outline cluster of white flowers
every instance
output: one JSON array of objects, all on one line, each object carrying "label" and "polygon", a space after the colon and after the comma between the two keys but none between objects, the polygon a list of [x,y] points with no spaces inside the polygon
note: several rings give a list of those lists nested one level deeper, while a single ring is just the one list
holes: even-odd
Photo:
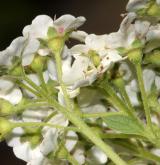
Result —
[{"label": "cluster of white flowers", "polygon": [[[160,62],[160,26],[159,22],[160,14],[160,0],[130,0],[127,5],[127,12],[117,32],[102,35],[88,34],[85,32],[76,30],[87,20],[83,17],[75,17],[71,15],[64,15],[59,18],[54,20],[50,17],[46,15],[37,16],[32,22],[23,29],[23,36],[19,37],[12,41],[9,47],[0,52],[0,116],[0,133],[2,139],[6,139],[9,146],[13,147],[14,154],[19,158],[27,162],[27,165],[38,165],[67,164],[68,161],[74,162],[75,160],[79,164],[105,164],[109,161],[108,156],[99,148],[95,145],[91,144],[86,144],[85,138],[72,129],[71,121],[63,114],[55,108],[46,103],[51,101],[56,100],[60,107],[67,107],[67,95],[71,105],[72,113],[76,113],[80,116],[84,114],[90,115],[90,117],[81,119],[97,131],[109,132],[107,125],[98,114],[120,111],[114,101],[106,101],[106,96],[95,86],[106,78],[113,85],[114,79],[121,78],[124,82],[124,87],[133,108],[142,109],[142,100],[139,95],[140,91],[135,73],[134,64],[141,62],[145,90],[148,98],[150,98],[148,102],[149,106],[156,113],[151,116],[152,122],[160,126],[158,119],[160,107],[158,96],[159,98],[160,82],[159,70]],[[75,39],[81,43],[69,48],[67,41]],[[152,147],[152,152],[159,155],[160,149]],[[136,115],[141,115],[141,119],[146,120],[140,109],[140,112],[136,111]],[[116,90],[118,98],[124,99],[122,95]],[[57,53],[60,57],[61,61],[57,63],[56,59]],[[143,52],[143,57],[141,57],[139,52]],[[97,114],[97,116],[92,118],[91,116]],[[17,128],[13,126],[17,124]],[[77,110],[74,111],[75,106]]]}]

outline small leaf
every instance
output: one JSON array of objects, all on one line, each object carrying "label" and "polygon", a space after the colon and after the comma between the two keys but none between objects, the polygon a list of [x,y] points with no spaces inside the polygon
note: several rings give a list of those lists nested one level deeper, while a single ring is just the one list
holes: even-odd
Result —
[{"label": "small leaf", "polygon": [[105,123],[106,123],[108,127],[114,130],[119,131],[126,134],[138,134],[138,135],[143,133],[144,130],[142,126],[138,123],[137,122],[137,121],[128,116],[124,115],[110,115],[112,116],[108,116],[104,118],[103,119]]}]

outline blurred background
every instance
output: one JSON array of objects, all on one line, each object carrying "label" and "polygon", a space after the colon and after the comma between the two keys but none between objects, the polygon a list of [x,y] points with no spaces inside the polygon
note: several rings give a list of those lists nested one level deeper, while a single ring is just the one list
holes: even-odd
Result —
[{"label": "blurred background", "polygon": [[[75,16],[85,16],[87,19],[86,23],[80,28],[88,33],[103,34],[113,32],[118,30],[120,22],[121,22],[122,18],[120,15],[121,13],[125,13],[125,6],[128,0],[49,0],[41,0],[37,1],[33,0],[15,0],[11,1],[7,0],[1,0],[0,9],[0,51],[6,48],[14,38],[22,35],[21,33],[24,26],[30,24],[32,20],[36,16],[40,14],[47,14],[53,18],[56,13],[57,18],[64,14],[71,14]],[[16,158],[13,153],[12,148],[7,147],[4,141],[3,143],[0,143],[0,165],[25,165],[26,163]]]}]

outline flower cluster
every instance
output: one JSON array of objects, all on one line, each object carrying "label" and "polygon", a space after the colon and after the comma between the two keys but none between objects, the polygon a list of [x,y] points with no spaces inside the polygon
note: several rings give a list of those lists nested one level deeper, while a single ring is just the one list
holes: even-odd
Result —
[{"label": "flower cluster", "polygon": [[[75,164],[95,164],[95,165],[115,163],[117,165],[158,163],[160,160],[160,104],[159,100],[160,84],[159,68],[160,64],[160,26],[159,22],[160,14],[160,0],[130,0],[127,5],[127,9],[128,13],[124,15],[123,20],[118,31],[113,33],[100,35],[88,34],[86,32],[77,30],[86,20],[83,16],[77,17],[70,15],[64,15],[57,19],[53,19],[46,15],[37,16],[32,22],[23,29],[23,35],[13,40],[9,47],[0,52],[0,140],[6,140],[9,146],[13,147],[14,154],[19,158],[25,161],[28,165]],[[78,44],[71,46],[67,43],[73,40],[77,40]]]}]

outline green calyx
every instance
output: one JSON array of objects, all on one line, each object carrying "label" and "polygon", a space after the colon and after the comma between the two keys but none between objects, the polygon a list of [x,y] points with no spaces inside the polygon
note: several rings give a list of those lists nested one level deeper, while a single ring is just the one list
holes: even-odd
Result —
[{"label": "green calyx", "polygon": [[52,52],[56,54],[57,53],[61,53],[63,49],[65,40],[64,39],[63,37],[55,37],[57,38],[53,38],[48,41],[48,46],[52,51]]},{"label": "green calyx", "polygon": [[1,98],[0,101],[0,114],[1,116],[5,116],[10,115],[14,113],[14,106],[8,101]]},{"label": "green calyx", "polygon": [[112,83],[118,88],[123,88],[125,84],[124,85],[124,81],[122,77],[116,77],[116,78],[112,80]]},{"label": "green calyx", "polygon": [[21,66],[17,66],[11,70],[9,74],[15,76],[19,76],[23,75],[23,70]]},{"label": "green calyx", "polygon": [[95,51],[91,50],[89,50],[88,55],[91,59],[94,65],[97,67],[100,65],[100,61],[101,61],[100,57]]},{"label": "green calyx", "polygon": [[2,139],[4,138],[11,132],[14,127],[14,124],[12,123],[8,120],[2,117],[0,117],[0,140],[4,140]]},{"label": "green calyx", "polygon": [[133,63],[136,64],[140,64],[142,60],[143,54],[142,53],[142,49],[140,48],[136,48],[138,49],[134,49],[129,52],[128,53],[127,55],[129,60]]}]

